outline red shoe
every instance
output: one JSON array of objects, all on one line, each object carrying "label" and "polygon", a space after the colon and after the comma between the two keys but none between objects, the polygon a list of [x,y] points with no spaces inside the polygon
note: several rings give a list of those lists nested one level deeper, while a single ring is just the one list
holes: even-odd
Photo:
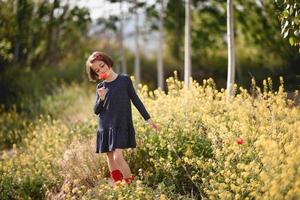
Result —
[{"label": "red shoe", "polygon": [[132,183],[133,181],[134,179],[135,181],[135,176],[133,175],[129,176],[131,177],[124,178],[125,181],[128,185]]},{"label": "red shoe", "polygon": [[111,172],[110,173],[111,176],[114,181],[114,182],[121,181],[123,178],[123,176],[120,170],[116,169],[117,170],[114,170]]}]

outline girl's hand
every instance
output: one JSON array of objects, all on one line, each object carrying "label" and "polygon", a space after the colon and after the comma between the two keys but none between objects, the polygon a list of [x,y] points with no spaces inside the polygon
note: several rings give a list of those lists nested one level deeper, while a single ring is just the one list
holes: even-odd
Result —
[{"label": "girl's hand", "polygon": [[152,128],[157,132],[161,131],[160,130],[160,128],[155,124],[151,118],[147,120],[147,121],[151,127]]},{"label": "girl's hand", "polygon": [[101,100],[104,100],[107,90],[103,87],[102,87],[98,89],[97,90],[98,94]]}]

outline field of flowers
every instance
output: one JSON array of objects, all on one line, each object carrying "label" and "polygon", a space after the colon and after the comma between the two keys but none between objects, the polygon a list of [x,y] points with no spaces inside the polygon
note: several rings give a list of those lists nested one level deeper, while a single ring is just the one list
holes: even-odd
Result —
[{"label": "field of flowers", "polygon": [[[2,151],[0,162],[0,199],[150,199],[289,199],[300,199],[300,109],[292,100],[288,100],[282,81],[279,88],[274,89],[270,78],[263,82],[264,88],[259,88],[253,79],[251,91],[236,86],[236,96],[228,102],[225,90],[217,90],[213,79],[204,80],[201,84],[193,80],[190,89],[184,89],[176,74],[167,80],[168,94],[160,90],[148,91],[147,86],[139,86],[138,91],[141,98],[153,119],[162,128],[158,134],[151,130],[134,107],[133,111],[138,147],[133,150],[126,151],[126,158],[133,172],[137,177],[137,181],[129,187],[122,185],[112,189],[107,182],[108,170],[104,155],[95,154],[95,142],[97,123],[97,117],[92,112],[95,95],[95,87],[74,84],[70,86],[66,86],[56,92],[54,96],[48,96],[42,103],[45,114],[41,115],[37,122],[19,125],[26,135],[15,129],[16,137],[22,139],[21,145],[14,145],[12,151]],[[15,113],[11,114],[1,115],[0,125],[11,124],[23,117]],[[1,130],[0,135],[4,136],[6,130]]]}]

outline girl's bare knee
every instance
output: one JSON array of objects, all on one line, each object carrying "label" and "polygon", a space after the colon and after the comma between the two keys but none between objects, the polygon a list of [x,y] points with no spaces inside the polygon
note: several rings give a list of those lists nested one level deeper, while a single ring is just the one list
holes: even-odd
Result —
[{"label": "girl's bare knee", "polygon": [[116,149],[114,152],[113,157],[114,161],[118,163],[122,162],[124,158],[123,159],[122,149]]},{"label": "girl's bare knee", "polygon": [[113,152],[108,152],[107,151],[106,156],[108,160],[112,160],[113,161],[114,160],[114,156]]}]

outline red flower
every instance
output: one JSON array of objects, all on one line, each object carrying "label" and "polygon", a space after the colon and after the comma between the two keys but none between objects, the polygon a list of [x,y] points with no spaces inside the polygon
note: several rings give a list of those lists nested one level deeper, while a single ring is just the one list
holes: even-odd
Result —
[{"label": "red flower", "polygon": [[240,144],[238,145],[243,144],[243,142],[244,142],[242,138],[238,138],[236,142],[238,143],[236,144]]},{"label": "red flower", "polygon": [[95,59],[100,61],[104,59],[103,58],[101,55],[97,55],[96,54]]},{"label": "red flower", "polygon": [[98,61],[103,61],[103,56],[99,54],[96,54],[95,56],[94,54],[90,62],[92,63],[97,60]]},{"label": "red flower", "polygon": [[107,78],[108,75],[105,73],[100,73],[99,78],[99,79],[103,79],[102,80]]}]

